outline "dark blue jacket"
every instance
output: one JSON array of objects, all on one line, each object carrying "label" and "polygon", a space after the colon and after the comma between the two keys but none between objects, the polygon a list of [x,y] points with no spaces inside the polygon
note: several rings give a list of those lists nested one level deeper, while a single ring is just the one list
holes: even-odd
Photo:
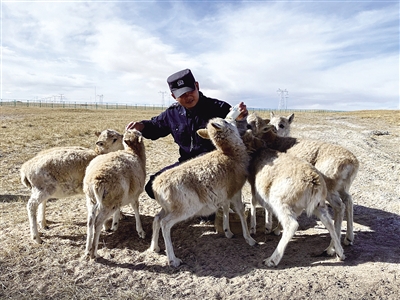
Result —
[{"label": "dark blue jacket", "polygon": [[182,162],[197,156],[203,153],[209,152],[215,149],[210,140],[206,140],[200,137],[196,132],[198,129],[205,128],[209,120],[215,117],[219,117],[224,118],[230,111],[231,105],[223,101],[206,97],[199,91],[199,100],[196,106],[192,110],[187,110],[177,102],[173,104],[158,116],[154,117],[150,120],[146,120],[140,121],[145,125],[142,133],[145,138],[154,140],[172,134],[175,142],[179,147],[180,156],[179,161]]}]

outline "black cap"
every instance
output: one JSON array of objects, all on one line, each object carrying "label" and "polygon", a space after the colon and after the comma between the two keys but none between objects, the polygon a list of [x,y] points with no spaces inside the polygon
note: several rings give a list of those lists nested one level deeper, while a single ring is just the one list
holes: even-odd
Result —
[{"label": "black cap", "polygon": [[177,99],[178,98],[182,95],[187,92],[190,92],[196,89],[195,83],[195,79],[190,69],[187,69],[180,71],[169,76],[167,79],[168,84],[171,91],[174,95]]}]

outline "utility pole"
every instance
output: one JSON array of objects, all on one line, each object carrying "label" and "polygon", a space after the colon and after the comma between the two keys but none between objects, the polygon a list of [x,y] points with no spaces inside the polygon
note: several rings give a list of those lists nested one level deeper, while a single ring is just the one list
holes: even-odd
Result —
[{"label": "utility pole", "polygon": [[288,92],[285,88],[285,90],[281,90],[280,87],[277,91],[277,92],[280,96],[278,108],[279,110],[283,109],[287,109],[287,104]]}]

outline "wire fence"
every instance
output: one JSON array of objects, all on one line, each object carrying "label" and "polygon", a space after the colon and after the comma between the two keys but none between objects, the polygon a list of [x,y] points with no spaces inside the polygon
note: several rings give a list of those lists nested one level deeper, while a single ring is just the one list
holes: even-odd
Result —
[{"label": "wire fence", "polygon": [[66,108],[79,109],[127,109],[150,110],[152,109],[157,110],[167,107],[163,106],[146,104],[132,104],[110,103],[103,103],[85,102],[63,101],[32,100],[16,100],[0,99],[0,106],[26,107]]},{"label": "wire fence", "polygon": [[[113,103],[82,102],[66,101],[33,100],[0,99],[0,106],[17,107],[32,107],[55,108],[83,109],[93,110],[100,109],[123,109],[146,110],[165,110],[168,106],[153,104],[135,104]],[[282,113],[301,112],[332,112],[332,110],[304,109],[282,109],[260,108],[256,108],[248,107],[249,112],[278,112]]]}]

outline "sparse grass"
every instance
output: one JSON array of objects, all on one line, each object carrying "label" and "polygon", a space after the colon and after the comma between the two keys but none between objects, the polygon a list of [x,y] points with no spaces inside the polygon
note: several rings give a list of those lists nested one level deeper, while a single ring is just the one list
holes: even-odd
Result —
[{"label": "sparse grass", "polygon": [[52,108],[26,107],[1,107],[0,124],[2,136],[0,152],[2,171],[2,182],[12,182],[13,185],[18,185],[18,180],[15,180],[15,175],[22,163],[31,158],[42,150],[58,146],[81,146],[89,148],[94,148],[94,143],[97,138],[94,133],[108,128],[113,129],[123,133],[126,124],[133,120],[141,120],[152,116],[160,111],[112,110],[92,110]]}]

